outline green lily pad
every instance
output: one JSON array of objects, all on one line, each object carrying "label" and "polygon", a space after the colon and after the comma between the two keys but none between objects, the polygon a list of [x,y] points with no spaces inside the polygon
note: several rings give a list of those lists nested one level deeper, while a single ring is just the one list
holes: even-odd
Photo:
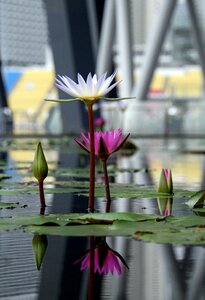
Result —
[{"label": "green lily pad", "polygon": [[41,216],[42,215],[23,217],[1,218],[0,221],[0,230],[19,228],[24,228],[26,231],[34,233],[50,235],[71,236],[131,236],[135,239],[148,242],[163,243],[178,244],[201,245],[205,245],[205,218],[196,215],[175,217],[171,216],[167,217],[160,217],[156,215],[146,215],[131,213],[96,213],[92,214],[72,214]]},{"label": "green lily pad", "polygon": [[[132,184],[117,184],[113,183],[115,184],[110,184],[110,189],[112,198],[171,198],[170,194],[156,192],[153,188],[141,186],[137,186]],[[89,181],[72,181],[62,181],[46,182],[45,180],[44,186],[44,190],[46,194],[67,193],[74,193],[88,197],[89,195]],[[19,182],[20,183],[15,183],[11,182],[10,188],[5,189],[5,188],[0,189],[0,195],[11,195],[34,194],[38,194],[39,192],[37,182],[29,182],[25,183]],[[179,190],[174,193],[174,197],[194,197],[195,201],[199,200],[200,192],[183,190]],[[95,197],[105,197],[105,190],[104,183],[96,183],[95,192]],[[55,185],[57,187],[50,187],[51,184]],[[8,182],[6,186],[9,186]],[[2,185],[3,188],[6,185]]]},{"label": "green lily pad", "polygon": [[167,217],[164,222],[159,222],[154,224],[153,222],[148,222],[143,226],[139,226],[137,231],[135,232],[133,236],[135,239],[149,242],[162,243],[179,244],[200,245],[205,244],[205,218],[200,217],[196,216],[183,216],[181,217]]}]

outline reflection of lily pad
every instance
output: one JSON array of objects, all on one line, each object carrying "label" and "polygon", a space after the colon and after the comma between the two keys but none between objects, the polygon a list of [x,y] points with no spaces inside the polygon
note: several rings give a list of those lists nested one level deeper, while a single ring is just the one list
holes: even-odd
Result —
[{"label": "reflection of lily pad", "polygon": [[7,209],[12,209],[20,206],[20,204],[18,202],[14,203],[10,203],[0,202],[0,209],[6,208]]}]

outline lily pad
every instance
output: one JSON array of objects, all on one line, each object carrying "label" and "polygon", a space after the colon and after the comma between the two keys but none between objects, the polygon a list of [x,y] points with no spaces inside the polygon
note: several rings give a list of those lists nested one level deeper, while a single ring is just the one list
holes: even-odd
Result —
[{"label": "lily pad", "polygon": [[205,197],[205,190],[201,190],[203,191],[199,191],[193,194],[190,198],[186,203],[191,209],[194,208],[198,207],[202,207],[204,203]]},{"label": "lily pad", "polygon": [[205,244],[205,218],[200,217],[196,216],[186,216],[181,217],[167,217],[165,221],[156,223],[151,222],[147,222],[144,226],[139,226],[137,231],[135,232],[133,236],[135,239],[149,242],[162,243],[179,244],[200,245]]},{"label": "lily pad", "polygon": [[72,214],[58,215],[40,216],[42,215],[23,217],[1,218],[0,221],[0,230],[19,228],[24,228],[26,231],[34,233],[50,235],[71,236],[131,236],[138,240],[149,242],[162,243],[178,244],[201,245],[205,245],[205,218],[198,216],[185,216],[175,217],[171,216],[167,217],[160,217],[156,215],[146,215],[131,213],[97,213],[93,214]]}]

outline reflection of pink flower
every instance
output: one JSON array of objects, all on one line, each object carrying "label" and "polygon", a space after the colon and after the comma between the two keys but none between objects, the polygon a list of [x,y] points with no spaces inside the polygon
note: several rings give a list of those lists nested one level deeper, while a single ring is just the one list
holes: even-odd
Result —
[{"label": "reflection of pink flower", "polygon": [[159,185],[158,188],[158,192],[170,194],[170,198],[169,196],[168,199],[164,198],[158,199],[158,202],[161,215],[162,214],[165,216],[169,216],[171,215],[172,207],[173,186],[172,178],[172,174],[171,169],[165,168],[163,168],[161,172]]},{"label": "reflection of pink flower", "polygon": [[[121,255],[117,252],[111,249],[105,241],[101,241],[101,242],[97,244],[94,250],[94,272],[98,272],[100,274],[108,274],[108,273],[121,275],[122,271],[121,263],[122,264],[124,264],[128,269],[128,267],[125,261]],[[88,253],[84,255],[81,259],[76,262],[82,261],[81,266],[81,271],[90,267],[90,254],[88,251]]]},{"label": "reflection of pink flower", "polygon": [[[115,152],[121,148],[129,136],[129,134],[127,134],[123,139],[122,134],[122,129],[118,129],[118,131],[115,130],[103,132],[95,132],[94,134],[95,154],[96,155],[98,156],[102,159],[106,159],[114,152]],[[77,138],[75,138],[75,140],[82,148],[88,152],[90,151],[90,135],[88,132],[88,137],[85,136],[85,134],[81,133],[81,135],[85,144],[84,144]]]},{"label": "reflection of pink flower", "polygon": [[164,216],[169,216],[170,214],[170,213],[169,209],[168,204],[167,204],[164,211]]}]

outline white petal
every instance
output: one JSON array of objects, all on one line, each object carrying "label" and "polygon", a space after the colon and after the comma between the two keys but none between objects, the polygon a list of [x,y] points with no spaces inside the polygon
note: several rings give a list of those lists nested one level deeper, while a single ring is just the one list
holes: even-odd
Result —
[{"label": "white petal", "polygon": [[56,86],[63,91],[68,94],[74,97],[79,97],[79,95],[77,93],[73,92],[64,85],[60,84],[62,85],[56,83]]},{"label": "white petal", "polygon": [[108,88],[105,90],[105,94],[106,94],[116,86],[122,81],[117,81],[117,82],[113,84]]},{"label": "white petal", "polygon": [[98,83],[97,79],[97,76],[95,73],[92,79],[92,88],[91,95],[95,96],[96,95],[96,91],[97,81]]},{"label": "white petal", "polygon": [[82,78],[81,74],[78,73],[78,82],[81,87],[85,89],[86,89],[87,86],[85,81],[83,77]]},{"label": "white petal", "polygon": [[116,74],[116,72],[114,73],[105,80],[101,86],[101,88],[99,88],[98,93],[103,94],[103,95],[107,93],[107,90],[109,86],[114,78]]},{"label": "white petal", "polygon": [[95,73],[92,79],[92,82],[95,86],[97,84],[98,80],[97,79],[97,75]]},{"label": "white petal", "polygon": [[69,77],[65,77],[67,78],[65,79],[67,83],[67,85],[73,92],[77,93],[79,97],[82,95],[82,91],[83,91],[82,87],[76,83],[71,79]]},{"label": "white petal", "polygon": [[71,95],[75,95],[76,98],[76,96],[78,97],[80,96],[78,88],[78,85],[72,80],[68,77],[66,76],[60,76],[58,77],[62,80],[60,82],[60,80],[56,78],[56,80],[60,87],[64,87],[63,86],[67,89],[67,93]]},{"label": "white petal", "polygon": [[98,92],[98,91],[101,87],[104,82],[107,75],[107,71],[106,73],[102,74],[99,79],[96,87],[96,92]]}]

